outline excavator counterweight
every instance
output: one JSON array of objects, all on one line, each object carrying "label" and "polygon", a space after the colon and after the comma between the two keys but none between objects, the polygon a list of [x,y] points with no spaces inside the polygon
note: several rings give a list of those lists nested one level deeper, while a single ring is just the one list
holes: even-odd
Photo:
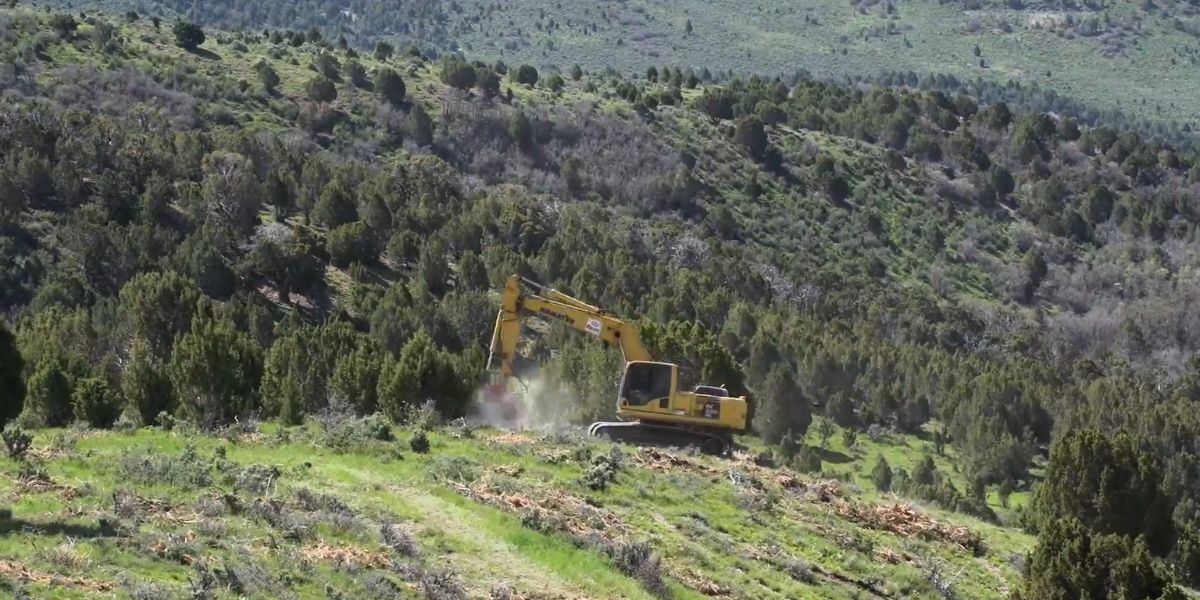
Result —
[{"label": "excavator counterweight", "polygon": [[524,316],[535,315],[559,321],[578,331],[620,348],[626,363],[619,389],[616,413],[619,421],[594,423],[589,429],[590,434],[638,444],[678,446],[698,446],[707,453],[720,454],[728,452],[733,434],[746,430],[748,410],[746,397],[731,397],[723,387],[702,385],[691,391],[679,391],[679,366],[672,363],[655,361],[641,340],[636,326],[602,309],[513,274],[506,282],[492,340],[488,368],[497,378],[495,386],[516,375],[514,369]]}]

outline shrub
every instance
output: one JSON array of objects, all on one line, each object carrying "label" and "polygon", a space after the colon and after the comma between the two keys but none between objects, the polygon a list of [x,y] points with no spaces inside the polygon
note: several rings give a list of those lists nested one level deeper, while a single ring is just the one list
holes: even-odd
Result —
[{"label": "shrub", "polygon": [[397,554],[404,557],[415,557],[419,551],[418,545],[401,525],[397,524],[383,524],[380,529],[380,534],[384,544]]},{"label": "shrub", "polygon": [[251,465],[238,471],[235,477],[234,489],[240,491],[247,491],[254,494],[264,494],[271,490],[273,485],[277,482],[281,474],[280,470],[277,466]]},{"label": "shrub", "polygon": [[382,97],[394,106],[398,106],[402,104],[406,97],[406,85],[403,79],[397,72],[392,69],[384,67],[378,70],[376,74],[375,89]]},{"label": "shrub", "polygon": [[381,415],[375,414],[364,417],[352,417],[328,414],[316,418],[323,428],[322,446],[338,451],[347,451],[358,448],[375,441],[394,441],[394,437],[391,425],[386,418]]},{"label": "shrub", "polygon": [[517,82],[525,85],[532,86],[536,84],[539,78],[539,73],[533,66],[526,64],[520,66],[513,72],[514,76],[513,77]]},{"label": "shrub", "polygon": [[360,221],[336,227],[328,234],[326,248],[332,264],[340,268],[347,268],[353,263],[371,264],[375,262],[378,257],[378,248],[371,232],[365,223]]},{"label": "shrub", "polygon": [[72,401],[75,418],[96,428],[106,428],[110,426],[119,414],[117,398],[105,380],[97,378],[87,378],[79,381],[72,392]]},{"label": "shrub", "polygon": [[430,449],[430,443],[426,431],[422,429],[416,432],[409,440],[409,445],[413,451],[421,454],[428,453]]},{"label": "shrub", "polygon": [[625,574],[639,581],[648,592],[659,598],[671,598],[671,592],[663,578],[661,561],[654,553],[652,547],[647,542],[620,543],[610,547],[608,552],[616,565]]},{"label": "shrub", "polygon": [[600,491],[607,489],[610,484],[615,483],[618,472],[623,468],[623,455],[618,446],[613,446],[608,454],[598,455],[591,459],[591,463],[585,472],[582,481],[589,489]]},{"label": "shrub", "polygon": [[23,416],[24,421],[41,426],[64,426],[70,419],[72,405],[71,392],[71,385],[62,362],[56,359],[44,360],[29,378]]},{"label": "shrub", "polygon": [[480,470],[478,465],[469,459],[459,456],[437,456],[429,468],[430,475],[435,479],[440,481],[465,483],[477,480],[480,476]]},{"label": "shrub", "polygon": [[179,455],[163,455],[145,450],[137,452],[129,451],[120,456],[118,463],[125,479],[136,483],[168,485],[183,489],[195,489],[207,487],[212,484],[212,476],[213,462],[200,456],[194,447],[189,446]]},{"label": "shrub", "polygon": [[183,21],[179,21],[174,25],[173,30],[176,45],[188,51],[193,51],[206,41],[206,37],[202,28],[198,24]]},{"label": "shrub", "polygon": [[467,598],[457,576],[453,571],[445,570],[443,571],[428,571],[420,578],[420,587],[424,597],[430,600],[458,600]]},{"label": "shrub", "polygon": [[822,461],[820,452],[818,449],[808,445],[804,445],[799,449],[794,462],[794,466],[797,470],[808,473],[819,473],[822,468]]},{"label": "shrub", "polygon": [[15,426],[6,428],[0,435],[3,439],[9,458],[15,460],[24,460],[31,445],[33,438],[21,429]]}]

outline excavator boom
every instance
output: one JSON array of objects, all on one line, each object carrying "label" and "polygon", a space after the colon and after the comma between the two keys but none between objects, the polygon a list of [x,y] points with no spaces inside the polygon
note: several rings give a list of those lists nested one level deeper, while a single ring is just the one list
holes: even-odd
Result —
[{"label": "excavator boom", "polygon": [[[515,275],[507,280],[501,299],[501,308],[497,316],[488,368],[507,377],[515,375],[513,366],[521,333],[521,318],[523,314],[535,314],[562,322],[577,330],[619,347],[622,351],[626,362],[651,361],[650,354],[641,342],[636,328],[597,307],[584,303],[562,293]],[[523,293],[523,286],[537,291],[538,293]]]},{"label": "excavator boom", "polygon": [[488,369],[502,378],[514,377],[523,316],[535,315],[559,321],[578,331],[620,348],[626,363],[617,404],[617,416],[625,422],[593,424],[590,430],[593,434],[643,443],[665,443],[671,445],[699,444],[706,452],[719,453],[728,449],[731,433],[746,430],[747,404],[744,397],[731,397],[719,386],[700,386],[693,392],[678,391],[678,366],[670,363],[656,362],[641,340],[636,326],[600,308],[513,274],[506,280],[492,340]]}]

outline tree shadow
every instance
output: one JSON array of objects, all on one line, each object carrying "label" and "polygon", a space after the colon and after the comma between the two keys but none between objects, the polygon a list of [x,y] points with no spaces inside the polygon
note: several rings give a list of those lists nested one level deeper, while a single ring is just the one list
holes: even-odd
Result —
[{"label": "tree shadow", "polygon": [[845,464],[853,461],[853,458],[843,453],[822,448],[818,448],[822,462],[834,464]]},{"label": "tree shadow", "polygon": [[119,532],[112,522],[102,518],[94,525],[71,523],[58,521],[46,522],[35,522],[17,518],[0,519],[0,536],[15,534],[30,534],[42,536],[62,536],[85,539],[120,536]]},{"label": "tree shadow", "polygon": [[196,48],[191,50],[187,50],[189,53],[206,60],[218,61],[221,60],[221,56],[214,52],[203,48]]}]

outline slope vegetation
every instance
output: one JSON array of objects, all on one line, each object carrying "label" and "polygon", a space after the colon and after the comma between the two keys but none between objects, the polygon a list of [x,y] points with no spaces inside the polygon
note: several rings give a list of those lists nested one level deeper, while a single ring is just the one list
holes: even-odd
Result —
[{"label": "slope vegetation", "polygon": [[900,506],[848,484],[757,465],[745,457],[730,460],[592,443],[573,434],[549,437],[447,426],[430,433],[427,453],[410,450],[411,429],[394,431],[400,440],[382,441],[379,428],[352,419],[333,426],[286,429],[242,425],[214,437],[160,430],[124,433],[46,432],[36,439],[29,464],[1,463],[5,482],[0,494],[16,516],[2,522],[0,578],[35,597],[81,598],[108,595],[161,598],[190,594],[201,597],[508,598],[936,598],[939,585],[973,598],[999,598],[1018,575],[1009,559],[1028,549],[1028,539],[973,520]]},{"label": "slope vegetation", "polygon": [[[1014,84],[1035,90],[1048,90],[1097,111],[1117,111],[1163,123],[1197,125],[1200,72],[1200,22],[1194,4],[1186,2],[1024,2],[916,0],[912,2],[813,0],[801,3],[760,0],[755,2],[709,1],[654,2],[631,0],[600,6],[580,0],[414,2],[397,11],[384,3],[281,0],[249,4],[219,1],[200,4],[171,0],[139,3],[144,13],[186,16],[209,24],[257,29],[266,26],[306,30],[316,27],[335,40],[339,35],[366,49],[379,40],[412,41],[442,52],[464,51],[473,58],[532,64],[544,70],[569,70],[572,65],[640,74],[649,66],[679,66],[725,78],[727,72],[789,75],[804,70],[822,77],[873,77],[882,73],[943,74],[964,82],[980,79],[1001,86]],[[92,3],[111,8],[133,6],[107,1]]]},{"label": "slope vegetation", "polygon": [[[684,365],[687,382],[723,383],[756,403],[754,460],[927,503],[941,520],[965,519],[1000,554],[939,555],[972,573],[953,584],[988,594],[1016,571],[1003,565],[1030,545],[1017,524],[1054,539],[1096,540],[1096,544],[1043,543],[1030,556],[1029,598],[1057,585],[1110,590],[1109,573],[1145,575],[1147,598],[1174,591],[1169,581],[1200,582],[1200,534],[1194,516],[1200,434],[1195,315],[1200,157],[1133,131],[946,93],[751,77],[713,86],[672,67],[638,79],[581,70],[551,75],[532,66],[381,50],[368,56],[314,32],[197,30],[135,15],[69,14],[18,8],[0,13],[0,293],[1,417],[33,432],[74,426],[126,430],[157,441],[178,422],[209,433],[262,418],[283,447],[296,429],[336,417],[415,427],[427,404],[449,420],[465,416],[480,381],[495,308],[493,286],[518,272],[637,320],[655,355]],[[942,568],[879,560],[866,550],[859,565],[839,563],[839,532],[827,530],[820,561],[788,538],[781,555],[763,549],[770,528],[804,527],[813,519],[885,521],[904,531],[954,532],[896,510],[800,498],[708,463],[714,490],[751,489],[750,507],[780,506],[791,517],[740,538],[694,537],[754,545],[747,557],[704,556],[723,576],[667,571],[667,588],[702,592],[701,576],[755,598],[755,574],[769,589],[809,589],[769,568],[770,556],[804,556],[816,579],[844,591],[897,595],[946,582]],[[525,347],[552,389],[540,412],[572,426],[611,416],[620,355],[547,325]],[[209,448],[187,458],[227,490],[243,476],[278,481],[265,458],[239,458],[226,474],[212,437],[167,437]],[[413,500],[451,522],[476,503],[508,511],[482,478],[454,476],[461,485],[421,491],[461,503],[453,511],[422,495]],[[288,527],[265,486],[252,483],[233,510]],[[645,548],[599,545],[589,560],[643,565]],[[599,450],[572,465],[599,487],[616,471]],[[74,461],[16,475],[53,491]],[[640,513],[627,527],[668,536],[652,513]],[[542,580],[570,588],[581,577],[547,567]],[[673,543],[650,540],[655,551],[678,562]],[[249,433],[260,457],[278,450]],[[574,565],[573,554],[553,554],[551,565]],[[363,471],[380,461],[371,456],[348,466]],[[377,545],[378,519],[361,538]],[[562,470],[560,492],[579,493]],[[1111,473],[1137,484],[1115,490]],[[450,456],[479,451],[465,440],[454,452]],[[493,545],[464,531],[464,544]],[[94,433],[100,445],[127,438]]]}]

